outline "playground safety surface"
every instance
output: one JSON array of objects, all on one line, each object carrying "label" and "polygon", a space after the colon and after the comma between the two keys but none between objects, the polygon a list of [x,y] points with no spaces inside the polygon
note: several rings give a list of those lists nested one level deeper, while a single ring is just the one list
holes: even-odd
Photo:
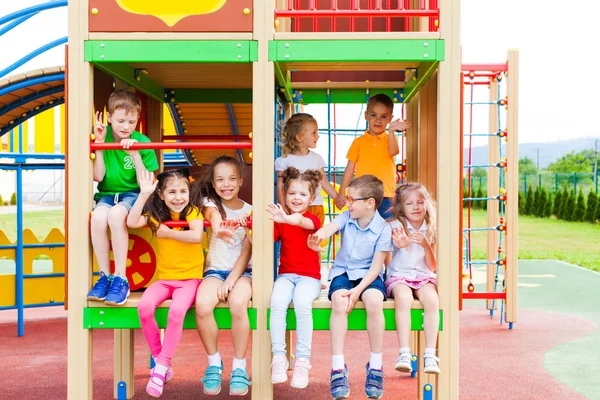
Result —
[{"label": "playground safety surface", "polygon": [[[482,301],[468,301],[460,315],[460,399],[476,400],[513,399],[600,399],[600,380],[597,373],[600,356],[600,312],[597,307],[600,302],[600,274],[595,273],[555,261],[519,261],[519,316],[513,330],[508,330],[507,324],[500,326],[497,315],[492,321]],[[0,352],[6,372],[0,399],[67,399],[67,322],[62,311],[42,309],[28,310],[24,337],[17,337],[16,322],[5,323],[7,312],[0,312]],[[173,361],[175,377],[165,388],[162,399],[205,399],[199,379],[206,366],[206,357],[196,331],[186,330]],[[307,389],[292,389],[288,383],[274,385],[274,399],[329,399],[329,379],[330,357],[329,333],[316,331],[313,338],[311,381]],[[93,331],[94,343],[94,399],[113,399],[113,362],[112,331]],[[415,399],[417,394],[417,379],[394,371],[393,364],[398,348],[395,332],[386,332],[384,355],[384,399]],[[351,398],[364,398],[365,365],[369,354],[367,332],[348,333],[346,341],[346,361],[350,369]],[[142,335],[138,329],[135,340],[135,398],[147,398],[145,387],[148,379],[147,352]],[[220,351],[225,361],[223,392],[214,399],[227,399],[232,355],[230,331],[223,331],[219,337]],[[51,312],[55,319],[34,320]],[[249,352],[248,365],[252,365]]]}]

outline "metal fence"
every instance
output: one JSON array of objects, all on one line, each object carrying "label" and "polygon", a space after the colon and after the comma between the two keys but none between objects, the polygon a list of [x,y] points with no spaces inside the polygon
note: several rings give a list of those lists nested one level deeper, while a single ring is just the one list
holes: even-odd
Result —
[{"label": "metal fence", "polygon": [[[594,180],[594,173],[568,173],[564,174],[556,173],[544,173],[532,175],[519,175],[519,190],[526,195],[530,185],[532,190],[536,190],[539,185],[550,192],[555,193],[560,189],[565,187],[569,190],[574,189],[575,195],[578,195],[578,191],[582,190],[584,195],[593,189],[598,195],[599,189],[600,172]],[[478,177],[471,177],[471,187],[473,192],[480,188],[483,190],[487,190],[487,176],[482,176]],[[466,177],[463,180],[463,191],[468,188],[468,181]]]}]

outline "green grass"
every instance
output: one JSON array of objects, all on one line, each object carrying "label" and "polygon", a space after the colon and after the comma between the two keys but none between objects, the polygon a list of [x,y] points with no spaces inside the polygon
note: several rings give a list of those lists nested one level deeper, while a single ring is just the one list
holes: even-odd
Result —
[{"label": "green grass", "polygon": [[[557,220],[553,218],[538,218],[526,216],[519,216],[519,224],[518,259],[522,260],[533,259],[556,259],[597,271],[600,271],[600,224],[594,224],[579,222],[566,222]],[[485,259],[487,232],[483,232],[473,232],[471,235],[473,259]],[[486,212],[481,210],[471,210],[471,227],[486,227]],[[465,209],[464,227],[467,227],[466,211]]]},{"label": "green grass", "polygon": [[[53,209],[54,210],[42,211],[35,211],[25,212],[23,218],[24,228],[32,230],[39,240],[43,241],[52,228],[57,228],[64,232],[64,211]],[[16,239],[16,214],[0,214],[0,230],[2,230],[10,240],[14,242]]]}]

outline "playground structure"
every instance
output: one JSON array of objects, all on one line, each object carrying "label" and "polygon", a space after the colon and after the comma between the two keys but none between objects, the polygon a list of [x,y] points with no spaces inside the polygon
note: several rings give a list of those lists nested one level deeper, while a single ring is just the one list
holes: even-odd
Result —
[{"label": "playground structure", "polygon": [[[438,253],[439,264],[438,283],[442,316],[439,349],[444,373],[437,378],[419,374],[419,398],[458,398],[457,337],[461,276],[453,260],[461,260],[456,232],[461,232],[455,207],[460,207],[461,147],[459,142],[460,66],[458,54],[459,28],[458,0],[445,3],[408,1],[339,1],[337,10],[323,0],[320,7],[311,1],[288,2],[227,1],[223,8],[211,14],[189,16],[177,23],[160,10],[138,10],[134,16],[114,5],[92,0],[69,5],[69,29],[68,86],[90,90],[71,90],[67,95],[69,112],[68,165],[77,165],[68,171],[68,232],[86,232],[92,195],[90,154],[101,146],[91,144],[82,132],[89,132],[92,111],[102,109],[114,84],[134,87],[145,104],[140,129],[152,139],[154,149],[178,148],[190,165],[202,165],[225,153],[239,158],[251,169],[252,204],[267,204],[273,197],[269,176],[273,176],[274,149],[271,134],[277,132],[276,124],[292,112],[292,105],[362,103],[370,94],[386,93],[402,106],[405,117],[413,122],[412,134],[404,138],[406,158],[401,157],[402,180],[423,182],[436,195],[439,206]],[[91,283],[91,268],[72,270],[69,276],[69,398],[91,398],[91,329],[115,329],[115,398],[132,396],[132,331],[139,326],[136,307],[139,296],[133,295],[124,309],[104,308],[84,300]],[[267,322],[269,294],[273,279],[272,229],[259,206],[254,213],[254,260],[264,273],[256,273],[249,312],[253,334],[253,398],[272,398],[272,388],[269,381],[270,343]],[[69,265],[91,265],[91,248],[85,236],[73,234],[68,239]],[[330,302],[319,300],[315,303],[315,329],[328,329]],[[365,329],[365,316],[360,304],[350,316],[349,329]],[[228,311],[225,303],[215,311],[221,328],[228,328]],[[395,330],[392,301],[386,303],[386,329]],[[419,303],[414,302],[413,330],[421,330]],[[206,23],[227,12],[230,22],[216,26]],[[165,326],[167,308],[158,309],[159,325]],[[168,130],[170,119],[163,112],[164,102],[175,124]],[[328,140],[335,139],[336,129],[328,126]],[[416,334],[416,346],[422,345],[422,330]],[[187,10],[191,15],[202,10]],[[208,32],[197,32],[199,26]]]},{"label": "playground structure", "polygon": [[[467,64],[462,66],[461,81],[462,88],[461,95],[467,94],[468,98],[461,102],[468,110],[469,120],[467,133],[461,133],[461,150],[464,139],[468,141],[468,159],[461,162],[467,182],[466,197],[461,193],[460,219],[461,227],[461,266],[469,276],[467,291],[463,292],[462,276],[459,280],[459,309],[462,309],[463,299],[485,299],[492,318],[496,307],[496,299],[500,302],[500,324],[505,320],[511,329],[517,320],[517,285],[518,267],[517,258],[518,252],[517,223],[518,201],[508,201],[512,196],[516,197],[518,193],[518,116],[518,53],[514,50],[509,52],[506,64],[471,65]],[[471,157],[473,137],[488,137],[488,160],[486,165],[473,165]],[[477,198],[471,186],[471,173],[474,168],[487,168],[487,196]],[[471,227],[471,208],[473,200],[489,202],[486,208],[487,220],[487,227]],[[471,235],[484,232],[487,236],[486,260],[472,260]],[[473,121],[476,107],[488,107],[488,132],[478,133],[473,130]],[[473,282],[473,266],[482,265],[486,267],[485,291],[476,292]],[[489,99],[485,101],[476,101],[474,95],[475,87],[487,87],[489,91]],[[466,226],[463,230],[464,203],[467,214]],[[461,106],[461,116],[465,115]]]}]

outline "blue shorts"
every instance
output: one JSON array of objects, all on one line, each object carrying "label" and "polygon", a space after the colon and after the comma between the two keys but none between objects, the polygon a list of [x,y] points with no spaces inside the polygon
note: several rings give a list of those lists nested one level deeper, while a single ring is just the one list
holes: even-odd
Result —
[{"label": "blue shorts", "polygon": [[394,198],[388,197],[384,197],[382,202],[378,208],[379,209],[377,209],[380,215],[386,220],[391,219],[392,217],[392,208],[394,204]]},{"label": "blue shorts", "polygon": [[[205,271],[203,279],[210,277],[212,277],[225,281],[228,276],[230,275],[231,271],[232,270],[220,270],[210,269],[212,270]],[[252,269],[247,268],[242,274],[240,277],[245,277],[252,278]]]},{"label": "blue shorts", "polygon": [[[350,280],[346,272],[333,278],[329,288],[328,299],[331,300],[332,296],[335,291],[344,289],[349,290],[354,288],[359,285],[362,279]],[[387,300],[385,284],[379,276],[361,293],[361,298],[363,292],[369,289],[376,289],[380,291],[383,295],[383,299]]]},{"label": "blue shorts", "polygon": [[96,200],[96,204],[94,209],[101,206],[111,208],[116,205],[120,205],[127,209],[127,211],[130,211],[133,205],[139,196],[139,192],[126,192],[113,195],[109,195],[101,196]]}]

